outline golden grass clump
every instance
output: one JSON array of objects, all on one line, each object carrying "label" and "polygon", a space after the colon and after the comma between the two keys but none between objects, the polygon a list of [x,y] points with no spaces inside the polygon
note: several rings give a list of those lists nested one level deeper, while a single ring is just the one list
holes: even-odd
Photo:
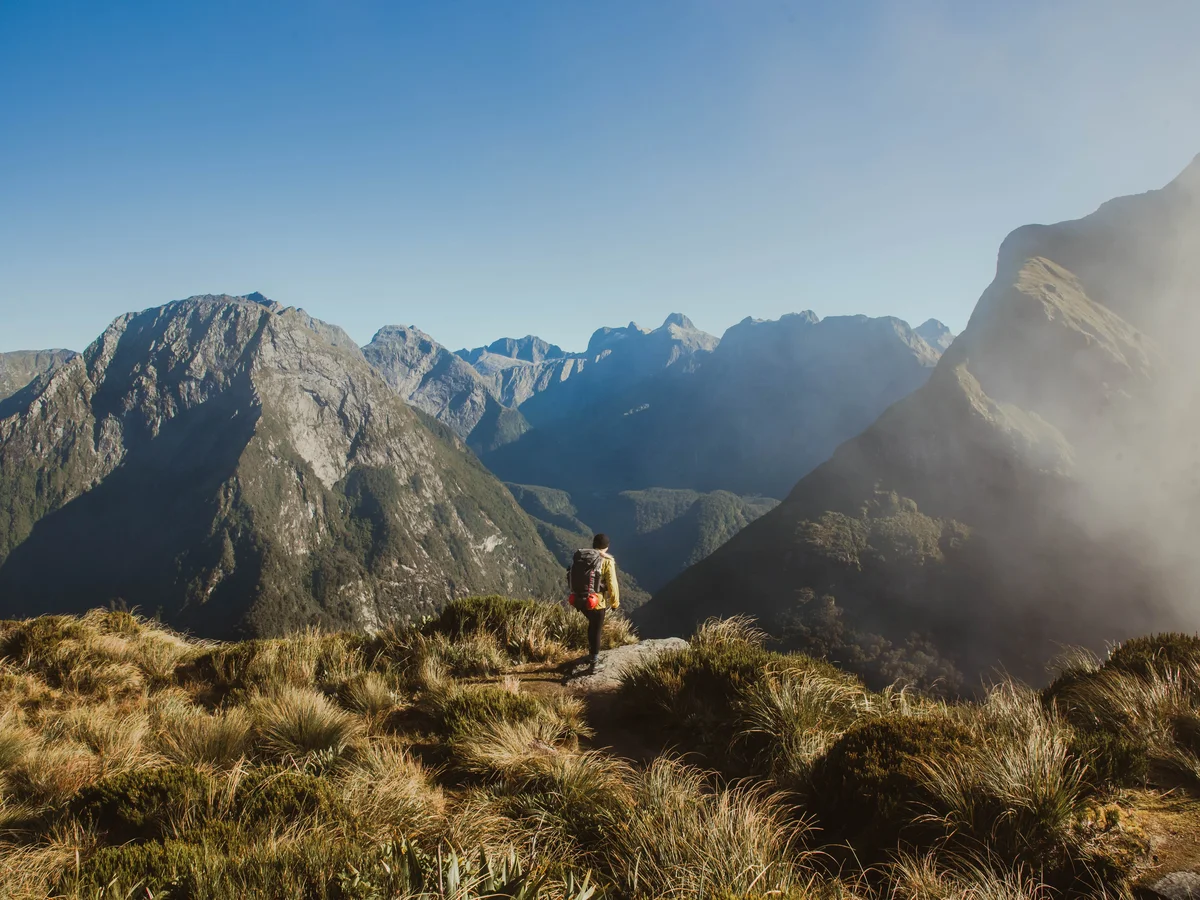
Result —
[{"label": "golden grass clump", "polygon": [[255,746],[267,758],[281,760],[298,760],[313,754],[322,754],[335,759],[342,757],[356,748],[364,733],[363,723],[356,717],[338,708],[321,693],[303,688],[285,687],[268,694],[257,695],[250,700],[249,707],[254,723],[253,733]]},{"label": "golden grass clump", "polygon": [[341,789],[347,808],[355,811],[358,821],[373,835],[381,839],[400,832],[414,840],[436,840],[445,836],[447,828],[447,802],[442,788],[434,782],[432,774],[403,747],[393,740],[373,739],[356,762],[341,778]]},{"label": "golden grass clump", "polygon": [[199,708],[188,706],[173,706],[159,716],[159,750],[166,758],[175,763],[229,769],[250,752],[253,721],[248,711],[241,707],[233,707],[210,714]]},{"label": "golden grass clump", "polygon": [[760,786],[715,787],[703,772],[668,757],[660,757],[633,779],[633,803],[605,828],[600,852],[619,889],[633,896],[654,896],[666,886],[671,897],[707,897],[720,892],[761,895],[792,890],[804,882],[798,854],[800,841],[807,835],[806,825],[795,820],[783,799]]}]

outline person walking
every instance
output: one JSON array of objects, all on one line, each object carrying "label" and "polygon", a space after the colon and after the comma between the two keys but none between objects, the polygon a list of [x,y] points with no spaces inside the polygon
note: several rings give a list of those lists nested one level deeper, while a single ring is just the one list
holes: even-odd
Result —
[{"label": "person walking", "polygon": [[588,618],[589,665],[587,674],[594,674],[600,649],[606,610],[619,608],[620,599],[615,560],[609,552],[610,542],[607,534],[599,533],[594,536],[591,548],[578,549],[573,556],[572,563],[567,572],[568,584],[571,592],[568,602]]}]

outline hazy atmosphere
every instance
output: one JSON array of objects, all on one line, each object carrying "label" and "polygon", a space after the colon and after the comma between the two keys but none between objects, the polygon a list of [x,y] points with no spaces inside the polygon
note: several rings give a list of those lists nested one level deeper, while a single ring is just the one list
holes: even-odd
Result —
[{"label": "hazy atmosphere", "polygon": [[257,291],[343,325],[360,344],[386,323],[415,324],[452,349],[530,332],[577,351],[601,324],[657,324],[677,309],[715,335],[747,315],[770,318],[795,310],[940,319],[959,332],[994,268],[996,246],[1015,223],[1079,217],[1109,197],[1167,183],[1200,148],[1200,6],[1187,0],[978,3],[621,2],[605,3],[252,3],[5,2],[0,16],[0,351],[57,346],[80,350],[116,315],[197,293]]}]

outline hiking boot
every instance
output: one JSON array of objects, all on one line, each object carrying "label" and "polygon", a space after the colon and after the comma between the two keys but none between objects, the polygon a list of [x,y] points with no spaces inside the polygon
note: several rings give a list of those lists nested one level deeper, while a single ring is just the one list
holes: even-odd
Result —
[{"label": "hiking boot", "polygon": [[598,658],[597,655],[589,657],[589,663],[586,675],[595,675]]}]

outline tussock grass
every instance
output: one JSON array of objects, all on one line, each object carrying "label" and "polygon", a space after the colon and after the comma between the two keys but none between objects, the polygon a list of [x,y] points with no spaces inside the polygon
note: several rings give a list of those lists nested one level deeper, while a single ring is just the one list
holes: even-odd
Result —
[{"label": "tussock grass", "polygon": [[1069,846],[1072,824],[1085,812],[1090,794],[1084,778],[1084,764],[1073,752],[1073,732],[1053,711],[1047,712],[1033,690],[1005,681],[991,690],[983,704],[960,716],[972,738],[958,753],[917,760],[931,795],[932,818],[942,824],[948,833],[962,831],[1012,857],[1042,861],[1045,855]]},{"label": "tussock grass", "polygon": [[934,854],[919,856],[904,852],[887,870],[891,898],[895,900],[1050,900],[1060,895],[1054,889],[1040,882],[1029,870],[1019,867],[999,870],[970,857],[956,859],[954,866],[947,866],[945,860]]},{"label": "tussock grass", "polygon": [[[772,652],[750,619],[712,620],[701,626],[687,650],[659,655],[626,676],[619,697],[635,714],[618,725],[664,737],[689,759],[661,755],[640,765],[580,745],[591,732],[585,703],[545,685],[528,694],[517,664],[564,659],[584,646],[586,621],[573,610],[501,597],[453,602],[438,619],[370,637],[310,630],[285,638],[226,644],[193,642],[125,612],[0,623],[0,897],[279,896],[566,900],[655,898],[746,900],[817,898],[1037,898],[1126,894],[1149,850],[1123,813],[1121,787],[1137,777],[1200,793],[1200,653],[1197,639],[1174,634],[1126,642],[1103,661],[1078,652],[1062,660],[1056,682],[1042,694],[1002,681],[976,702],[946,703],[909,690],[868,691],[857,679],[818,659]],[[610,641],[628,640],[627,622],[610,615]]]},{"label": "tussock grass", "polygon": [[661,757],[633,779],[633,801],[620,820],[609,823],[601,853],[619,889],[634,895],[705,898],[721,891],[743,894],[788,891],[802,884],[800,862],[795,851],[807,828],[790,820],[790,811],[779,797],[760,787],[713,787],[705,773],[668,757]]},{"label": "tussock grass", "polygon": [[301,688],[285,687],[271,694],[260,695],[252,698],[249,705],[253,723],[254,746],[268,759],[294,760],[317,754],[336,760],[353,751],[362,739],[364,728],[360,720],[335,706],[323,694]]},{"label": "tussock grass", "polygon": [[245,708],[237,707],[211,714],[191,706],[174,707],[159,718],[159,750],[168,759],[177,763],[196,766],[211,766],[217,768],[230,768],[250,752],[253,719]]},{"label": "tussock grass", "polygon": [[397,696],[384,676],[378,672],[370,671],[359,673],[348,678],[338,688],[337,695],[340,702],[347,710],[363,715],[371,722],[380,719],[396,706]]}]

